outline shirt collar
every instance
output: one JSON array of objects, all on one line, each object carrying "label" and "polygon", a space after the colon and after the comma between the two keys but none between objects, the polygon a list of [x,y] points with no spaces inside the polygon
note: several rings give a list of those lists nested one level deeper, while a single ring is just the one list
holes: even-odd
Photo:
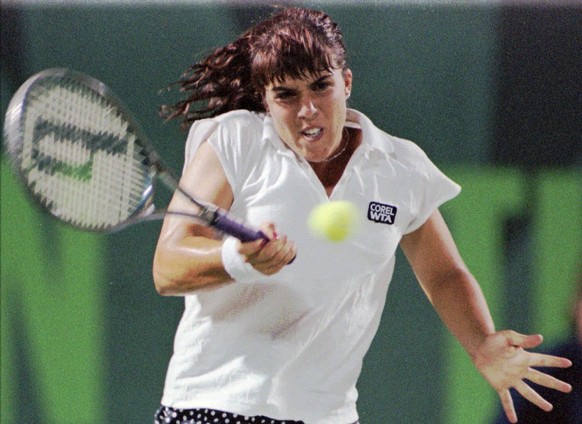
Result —
[{"label": "shirt collar", "polygon": [[262,137],[264,142],[269,142],[275,146],[276,150],[280,153],[293,156],[294,152],[282,141],[275,129],[272,118],[269,115],[265,114],[263,116],[263,133]]},{"label": "shirt collar", "polygon": [[394,151],[394,146],[390,137],[385,133],[376,127],[369,118],[360,112],[353,109],[348,109],[346,120],[346,125],[359,127],[362,131],[362,146],[365,154],[367,154],[374,151],[388,155]]}]

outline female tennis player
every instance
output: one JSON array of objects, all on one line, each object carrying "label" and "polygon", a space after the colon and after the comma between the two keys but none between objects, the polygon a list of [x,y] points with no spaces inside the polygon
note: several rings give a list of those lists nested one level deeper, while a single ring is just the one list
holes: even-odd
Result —
[{"label": "female tennis player", "polygon": [[[163,111],[167,118],[180,118],[189,130],[181,186],[195,196],[229,210],[231,214],[262,229],[269,239],[243,243],[230,237],[223,238],[202,224],[167,215],[161,231],[153,265],[155,284],[161,294],[185,297],[185,310],[177,331],[160,407],[155,417],[156,423],[209,422],[232,423],[358,423],[356,384],[364,358],[378,327],[394,265],[396,248],[400,244],[425,293],[449,330],[467,351],[478,370],[497,392],[510,422],[517,420],[509,390],[513,388],[544,411],[552,409],[524,380],[568,393],[570,385],[535,370],[536,366],[569,367],[570,360],[527,351],[541,343],[543,337],[496,330],[480,287],[464,263],[438,209],[440,205],[456,196],[461,189],[441,172],[414,143],[383,133],[364,114],[346,107],[353,81],[340,29],[325,13],[292,7],[278,12],[188,69],[180,83],[186,98]],[[305,224],[310,211],[318,204],[342,199],[354,204],[362,217],[359,231],[343,243],[334,244],[311,235]],[[169,209],[186,210],[191,206],[180,196],[174,196]]]}]

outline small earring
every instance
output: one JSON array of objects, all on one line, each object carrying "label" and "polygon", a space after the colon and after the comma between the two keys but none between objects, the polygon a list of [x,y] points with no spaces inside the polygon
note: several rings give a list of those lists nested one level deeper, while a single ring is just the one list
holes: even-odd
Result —
[{"label": "small earring", "polygon": [[349,99],[350,97],[351,93],[348,89],[346,92],[346,99]]}]

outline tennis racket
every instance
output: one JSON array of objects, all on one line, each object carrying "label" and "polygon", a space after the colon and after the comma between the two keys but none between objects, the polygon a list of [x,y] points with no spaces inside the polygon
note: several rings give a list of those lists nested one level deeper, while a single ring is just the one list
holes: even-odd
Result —
[{"label": "tennis racket", "polygon": [[[263,232],[250,228],[228,216],[226,212],[214,205],[197,200],[180,188],[174,175],[164,164],[126,108],[115,94],[103,83],[87,75],[67,69],[48,69],[29,78],[17,91],[9,103],[4,126],[4,139],[8,156],[17,173],[37,204],[58,219],[82,230],[101,232],[117,231],[129,225],[146,220],[159,219],[169,213],[196,219],[244,242],[267,238]],[[156,210],[153,201],[155,180],[160,180],[173,192],[179,192],[193,203],[195,213]]]}]

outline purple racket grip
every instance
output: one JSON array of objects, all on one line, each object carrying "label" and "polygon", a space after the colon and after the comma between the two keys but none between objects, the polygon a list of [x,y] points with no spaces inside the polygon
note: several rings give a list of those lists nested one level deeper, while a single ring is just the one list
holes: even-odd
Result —
[{"label": "purple racket grip", "polygon": [[241,223],[238,222],[227,217],[224,211],[216,210],[212,224],[216,228],[225,233],[237,238],[242,242],[254,241],[260,239],[269,240],[267,236],[261,231],[250,228]]},{"label": "purple racket grip", "polygon": [[[270,240],[262,231],[253,229],[248,227],[243,224],[232,219],[227,216],[225,211],[219,209],[214,212],[214,218],[211,225],[223,232],[237,238],[242,242],[254,241],[259,239]],[[288,264],[293,263],[296,257],[294,257]]]}]

